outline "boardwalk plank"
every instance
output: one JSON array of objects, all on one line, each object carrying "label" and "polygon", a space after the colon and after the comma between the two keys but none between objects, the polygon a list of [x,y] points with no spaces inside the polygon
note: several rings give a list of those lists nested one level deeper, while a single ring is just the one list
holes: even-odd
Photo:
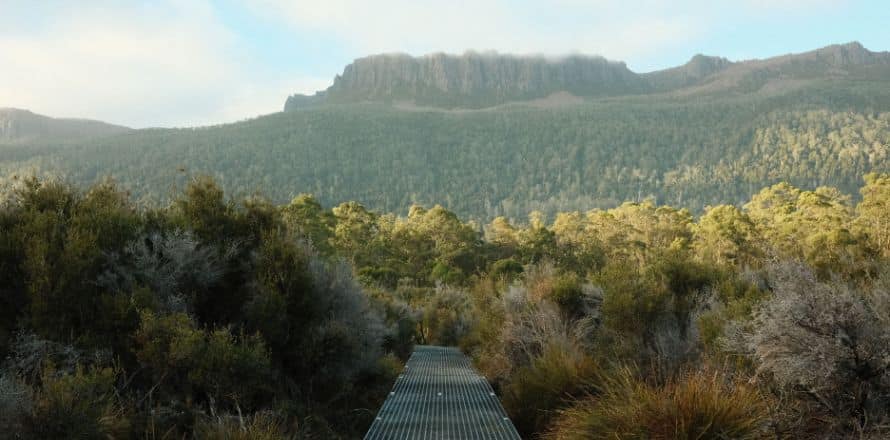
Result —
[{"label": "boardwalk plank", "polygon": [[514,440],[520,438],[486,379],[476,372],[467,358],[455,347],[417,346],[365,437],[365,440],[485,440],[493,439]]}]

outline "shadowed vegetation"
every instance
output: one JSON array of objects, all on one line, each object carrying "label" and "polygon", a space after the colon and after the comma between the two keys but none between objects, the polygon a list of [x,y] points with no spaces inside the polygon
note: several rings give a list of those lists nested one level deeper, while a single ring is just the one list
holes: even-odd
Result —
[{"label": "shadowed vegetation", "polygon": [[763,189],[742,206],[710,206],[700,216],[649,200],[585,212],[561,212],[551,220],[535,211],[524,224],[499,217],[485,225],[463,220],[443,207],[411,206],[406,217],[373,211],[354,201],[328,208],[306,193],[281,206],[260,197],[231,198],[210,178],[196,177],[163,208],[138,207],[114,182],[106,181],[81,192],[56,180],[22,179],[5,193],[0,216],[0,431],[18,438],[354,438],[363,435],[414,343],[460,345],[492,383],[525,438],[853,438],[886,436],[890,406],[890,275],[885,230],[890,191],[888,175],[868,174],[858,202],[829,187],[808,191],[783,183]]}]

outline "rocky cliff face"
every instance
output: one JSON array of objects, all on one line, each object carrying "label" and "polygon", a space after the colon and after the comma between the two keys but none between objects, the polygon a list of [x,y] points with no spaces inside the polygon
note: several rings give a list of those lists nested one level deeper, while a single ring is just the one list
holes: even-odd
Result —
[{"label": "rocky cliff face", "polygon": [[454,105],[471,99],[471,106],[484,106],[516,100],[544,97],[559,90],[582,96],[604,96],[644,92],[647,85],[622,63],[614,63],[598,57],[570,57],[558,60],[549,60],[542,57],[519,57],[471,53],[460,56],[439,54],[418,58],[401,55],[387,55],[362,58],[347,67],[328,92],[331,99],[415,99],[418,103]]},{"label": "rocky cliff face", "polygon": [[[343,73],[335,78],[334,83],[324,94],[324,101],[334,103],[365,101],[392,101],[409,100],[421,105],[478,108],[514,101],[542,98],[557,92],[567,92],[579,96],[609,96],[644,93],[650,89],[647,82],[627,68],[624,63],[612,62],[600,57],[574,56],[556,59],[489,54],[468,53],[460,56],[437,54],[419,57],[398,54],[392,55],[378,55],[361,58],[346,67]],[[288,107],[296,108],[307,102],[308,97],[296,95],[289,99]]]},{"label": "rocky cliff face", "polygon": [[624,63],[610,61],[600,57],[574,56],[555,59],[494,54],[467,53],[459,56],[439,54],[417,57],[401,54],[377,55],[361,58],[348,65],[330,88],[313,96],[294,95],[287,100],[285,111],[324,103],[385,102],[410,101],[419,105],[439,107],[482,108],[504,103],[542,98],[558,92],[568,93],[580,97],[602,97],[674,92],[693,93],[732,92],[742,93],[758,91],[770,82],[822,78],[861,74],[866,70],[890,66],[890,53],[869,51],[856,42],[822,48],[814,51],[759,60],[731,62],[725,58],[697,55],[684,65],[651,73],[639,74],[630,71]]},{"label": "rocky cliff face", "polygon": [[886,52],[872,52],[867,49],[857,42],[852,42],[845,44],[828,46],[802,55],[797,57],[809,60],[817,60],[831,66],[838,67],[854,65],[890,64],[890,55]]}]

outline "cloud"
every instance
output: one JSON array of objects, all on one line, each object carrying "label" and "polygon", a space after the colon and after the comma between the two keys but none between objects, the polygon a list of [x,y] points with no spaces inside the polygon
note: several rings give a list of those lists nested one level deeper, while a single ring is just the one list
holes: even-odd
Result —
[{"label": "cloud", "polygon": [[306,1],[260,0],[248,3],[256,13],[283,19],[296,29],[321,33],[335,37],[358,53],[373,53],[401,51],[416,54],[440,51],[461,53],[469,49],[519,53],[537,53],[560,54],[578,52],[625,58],[649,53],[696,36],[702,28],[699,22],[658,1],[630,2],[567,0],[542,1],[488,0],[481,1],[447,0],[310,0]]},{"label": "cloud", "polygon": [[30,23],[19,22],[19,28],[0,33],[0,102],[0,106],[19,107],[54,116],[87,117],[139,127],[146,126],[199,125],[236,120],[280,110],[287,95],[296,90],[306,90],[324,85],[321,79],[298,77],[283,79],[251,66],[249,54],[239,46],[239,37],[220,23],[211,3],[195,0],[182,1],[168,0],[135,7],[121,7],[120,3],[54,4],[47,15]]},{"label": "cloud", "polygon": [[682,62],[677,56],[689,57],[727,29],[778,23],[785,23],[789,15],[826,14],[850,2],[843,0],[741,0],[737,2],[715,2],[711,0],[472,0],[158,0],[150,2],[121,2],[114,0],[63,1],[0,0],[0,106],[22,107],[53,116],[88,117],[137,127],[202,125],[237,120],[280,110],[287,94],[324,89],[342,66],[353,58],[380,52],[405,52],[417,55],[434,52],[495,51],[504,53],[562,55],[574,53],[593,54],[627,62],[634,70],[648,70]]}]

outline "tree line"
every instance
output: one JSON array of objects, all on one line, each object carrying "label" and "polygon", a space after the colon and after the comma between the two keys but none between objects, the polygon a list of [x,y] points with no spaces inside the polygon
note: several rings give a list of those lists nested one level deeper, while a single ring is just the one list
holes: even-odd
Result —
[{"label": "tree line", "polygon": [[307,193],[279,206],[260,196],[228,197],[211,177],[194,177],[163,207],[141,208],[115,183],[107,180],[82,191],[58,180],[20,179],[4,194],[0,222],[0,431],[12,438],[356,438],[365,432],[415,343],[459,345],[491,381],[521,433],[529,438],[878,438],[885,436],[890,402],[890,224],[890,174],[868,174],[857,203],[833,187],[803,190],[783,182],[763,189],[740,208],[729,204],[709,207],[701,215],[648,200],[585,212],[533,213],[521,224],[501,216],[482,226],[441,207],[412,206],[407,215],[383,214],[351,201],[329,208]]},{"label": "tree line", "polygon": [[209,173],[230,195],[247,196],[259,190],[276,203],[286,203],[302,191],[310,192],[327,206],[351,199],[377,211],[408,213],[404,210],[413,204],[440,204],[463,217],[486,223],[499,215],[519,221],[535,209],[552,216],[559,212],[613,207],[627,200],[640,201],[650,197],[660,203],[686,208],[699,215],[707,205],[742,204],[763,187],[785,181],[806,190],[828,185],[855,196],[863,174],[888,171],[890,140],[887,88],[863,88],[861,98],[846,88],[838,97],[828,85],[818,93],[823,101],[811,102],[814,94],[801,92],[770,96],[616,98],[557,108],[514,107],[470,112],[406,111],[378,104],[329,106],[277,114],[235,124],[195,129],[150,129],[83,143],[0,146],[0,179],[36,174],[61,178],[86,187],[110,175],[131,191],[139,204],[163,206],[187,183],[187,175]]}]

